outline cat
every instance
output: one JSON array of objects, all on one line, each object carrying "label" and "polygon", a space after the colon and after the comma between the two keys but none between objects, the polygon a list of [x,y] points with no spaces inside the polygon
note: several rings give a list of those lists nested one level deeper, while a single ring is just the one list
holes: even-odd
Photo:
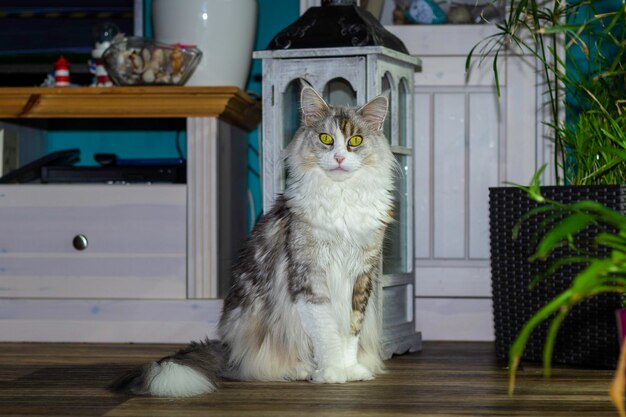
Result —
[{"label": "cat", "polygon": [[378,96],[359,108],[329,106],[311,86],[304,85],[300,95],[302,123],[286,150],[287,182],[284,194],[279,196],[271,211],[262,217],[253,229],[234,268],[235,282],[225,300],[218,330],[220,341],[195,342],[172,356],[141,366],[118,379],[111,387],[116,391],[139,395],[185,397],[216,391],[221,378],[276,381],[307,380],[316,383],[339,383],[372,379],[384,370],[381,352],[380,310],[376,303],[384,235],[387,225],[392,221],[393,193],[397,164],[382,130],[389,102],[385,96]]}]

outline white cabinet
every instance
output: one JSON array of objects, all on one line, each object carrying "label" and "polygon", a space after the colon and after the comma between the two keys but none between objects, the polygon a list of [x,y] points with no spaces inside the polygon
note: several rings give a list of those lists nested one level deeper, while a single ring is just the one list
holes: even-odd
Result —
[{"label": "white cabinet", "polygon": [[222,304],[219,297],[229,285],[230,267],[246,234],[246,166],[239,161],[246,152],[247,140],[244,130],[255,128],[260,119],[260,106],[236,87],[118,87],[112,88],[0,88],[0,118],[6,128],[16,129],[25,134],[23,142],[27,144],[35,125],[38,139],[46,138],[45,121],[52,119],[87,119],[83,125],[116,130],[118,118],[133,118],[132,122],[150,126],[155,119],[169,119],[187,131],[187,184],[79,185],[3,184],[0,188],[0,341],[121,342],[185,342],[214,335]]},{"label": "white cabinet", "polygon": [[481,66],[474,66],[469,76],[465,74],[465,58],[475,43],[498,30],[490,25],[458,25],[416,26],[388,26],[389,30],[401,38],[411,53],[422,58],[422,72],[415,74],[415,192],[416,323],[425,340],[493,340],[489,256],[488,213],[488,188],[510,182],[527,183],[536,169],[545,162],[551,161],[551,143],[543,138],[542,90],[533,59],[528,56],[512,54],[500,57],[501,98],[496,93],[491,59],[485,60]]}]

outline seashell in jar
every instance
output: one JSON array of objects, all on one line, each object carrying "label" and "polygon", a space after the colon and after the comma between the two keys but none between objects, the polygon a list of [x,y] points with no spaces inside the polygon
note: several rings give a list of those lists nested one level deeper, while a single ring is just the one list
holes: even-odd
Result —
[{"label": "seashell in jar", "polygon": [[175,48],[171,53],[170,58],[170,62],[172,70],[172,74],[179,74],[182,72],[182,68],[184,63],[184,58],[183,54],[179,48]]},{"label": "seashell in jar", "polygon": [[130,52],[128,51],[124,51],[115,56],[115,65],[119,68],[124,68],[127,66],[129,58]]},{"label": "seashell in jar", "polygon": [[148,68],[142,75],[142,80],[146,83],[154,83],[155,79],[155,75],[154,71],[150,68]]},{"label": "seashell in jar", "polygon": [[141,54],[143,61],[146,65],[150,62],[152,57],[150,56],[152,55],[149,49],[145,48],[144,47],[141,51]]},{"label": "seashell in jar", "polygon": [[171,78],[170,74],[165,72],[161,72],[156,74],[155,83],[160,84],[168,84],[171,82]]},{"label": "seashell in jar", "polygon": [[127,84],[131,85],[136,84],[138,84],[140,81],[140,75],[134,74],[130,74],[125,77]]},{"label": "seashell in jar", "polygon": [[155,72],[155,74],[159,72],[161,69],[162,65],[164,61],[164,57],[163,50],[159,48],[156,48],[152,53],[152,57],[150,62],[148,66]]},{"label": "seashell in jar", "polygon": [[158,48],[153,51],[152,56],[151,62],[159,66],[164,62],[164,53],[163,49],[159,48]]},{"label": "seashell in jar", "polygon": [[144,69],[144,62],[142,58],[137,52],[133,51],[129,56],[129,59],[132,72],[138,74],[142,73]]}]

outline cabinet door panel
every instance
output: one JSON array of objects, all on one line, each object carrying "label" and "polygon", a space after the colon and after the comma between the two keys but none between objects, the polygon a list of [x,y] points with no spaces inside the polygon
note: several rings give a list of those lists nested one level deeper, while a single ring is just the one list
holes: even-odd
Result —
[{"label": "cabinet door panel", "polygon": [[[141,186],[118,185],[63,186],[9,185],[0,187],[0,297],[182,298],[186,297],[186,189],[185,185]],[[74,247],[74,238],[81,234],[86,240],[86,248]]]},{"label": "cabinet door panel", "polygon": [[434,231],[435,236],[434,245],[434,258],[439,259],[463,259],[465,252],[465,244],[464,235],[466,206],[465,205],[465,109],[465,95],[458,93],[435,94],[433,110],[434,116],[433,159],[434,203],[433,207]]},{"label": "cabinet door panel", "polygon": [[499,134],[499,111],[497,98],[494,94],[486,93],[471,93],[468,98],[469,102],[469,112],[468,173],[468,225],[469,259],[489,259],[489,224],[488,220],[489,204],[488,191],[489,187],[498,186]]}]

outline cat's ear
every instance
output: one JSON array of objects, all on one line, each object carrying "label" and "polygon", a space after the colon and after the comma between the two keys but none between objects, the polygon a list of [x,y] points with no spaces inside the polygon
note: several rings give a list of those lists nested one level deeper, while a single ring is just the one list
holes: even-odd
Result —
[{"label": "cat's ear", "polygon": [[327,115],[329,110],[329,107],[319,94],[311,87],[307,85],[304,85],[301,91],[301,105],[304,124],[310,126],[312,122],[321,118]]},{"label": "cat's ear", "polygon": [[384,96],[381,95],[376,97],[358,109],[357,113],[361,116],[370,127],[375,130],[381,130],[388,110],[388,99]]}]

